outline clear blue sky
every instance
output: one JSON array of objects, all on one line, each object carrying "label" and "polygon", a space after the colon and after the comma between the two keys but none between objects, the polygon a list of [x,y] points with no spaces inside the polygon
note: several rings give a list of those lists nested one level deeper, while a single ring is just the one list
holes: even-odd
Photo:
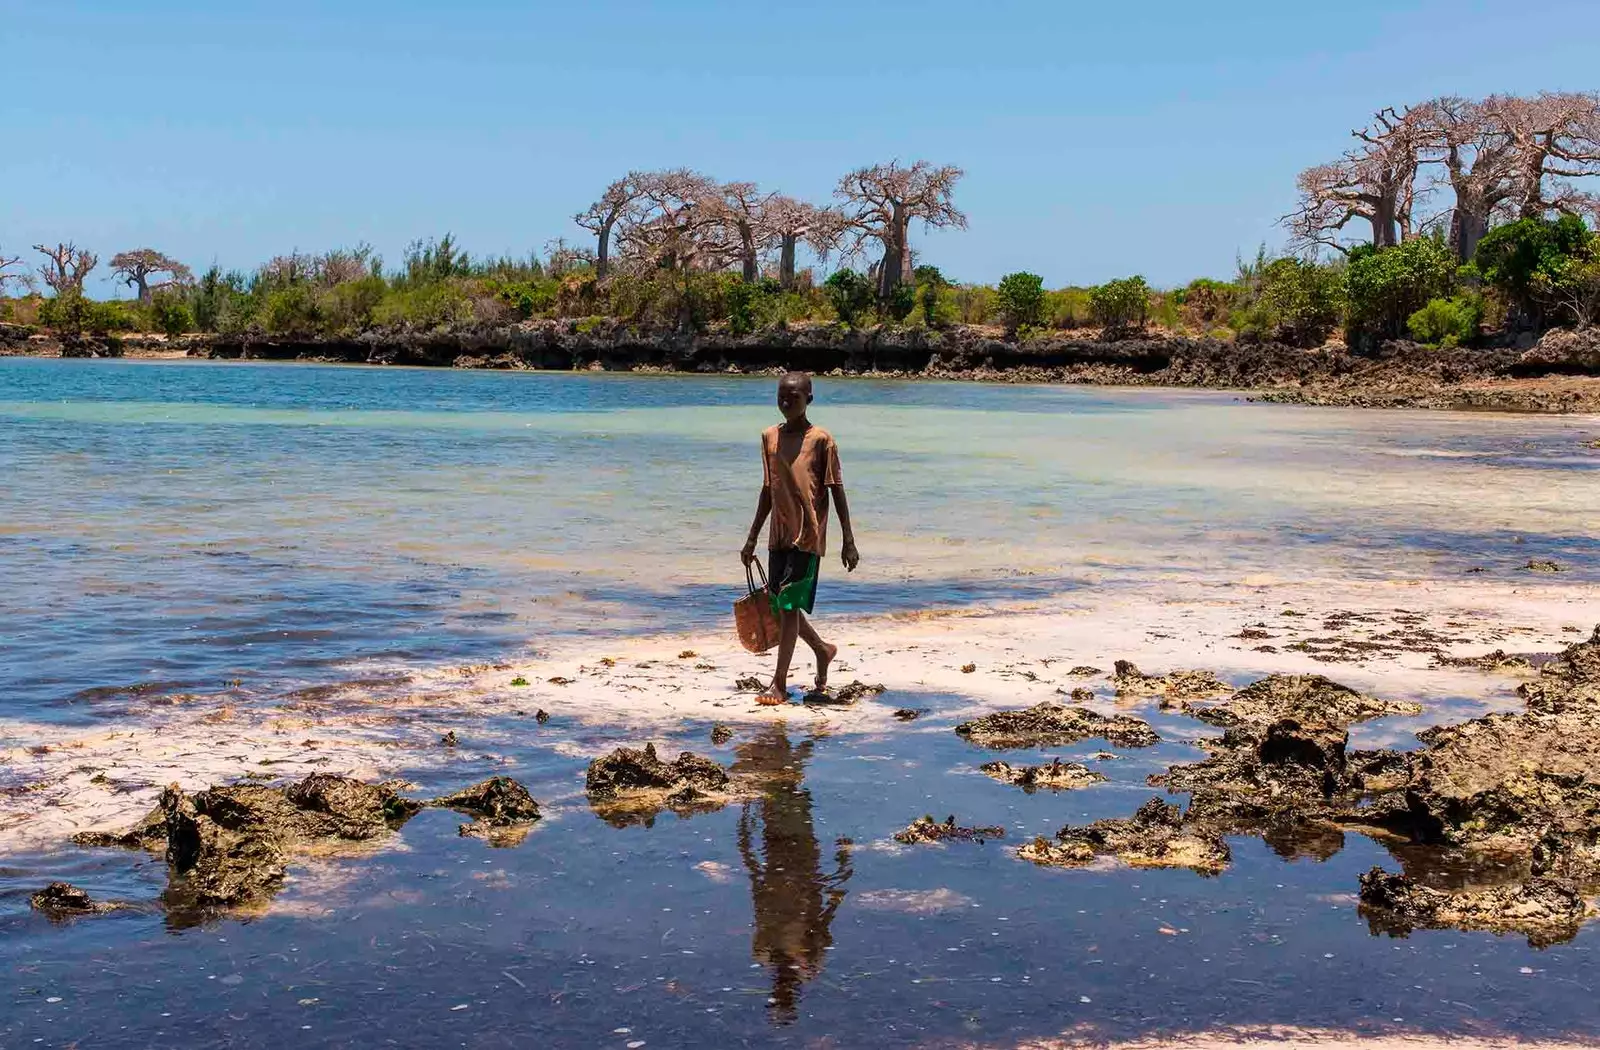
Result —
[{"label": "clear blue sky", "polygon": [[1600,88],[1600,4],[1592,0],[1344,0],[1340,3],[1015,0],[773,3],[459,0],[82,3],[69,0],[0,0],[0,127],[0,250],[14,255],[36,241],[72,238],[102,254],[148,245],[193,264],[249,268],[273,254],[369,242],[393,262],[412,238],[451,231],[473,253],[524,253],[559,235],[581,238],[570,217],[626,169],[682,165],[823,201],[843,171],[876,160],[925,158],[966,168],[957,196],[971,229],[914,238],[923,258],[957,279],[992,280],[1009,270],[1032,269],[1054,287],[1140,272],[1161,286],[1231,272],[1236,254],[1282,241],[1273,220],[1291,206],[1295,172],[1337,154],[1373,108],[1439,95]]}]

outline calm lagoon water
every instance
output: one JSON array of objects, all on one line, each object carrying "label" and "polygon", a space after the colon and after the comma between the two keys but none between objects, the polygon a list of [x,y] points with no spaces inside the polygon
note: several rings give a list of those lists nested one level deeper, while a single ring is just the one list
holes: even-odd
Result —
[{"label": "calm lagoon water", "polygon": [[[889,832],[930,807],[1006,827],[1012,839],[1131,810],[1152,794],[1143,777],[1195,752],[1170,743],[1107,764],[1110,783],[1065,795],[1024,795],[971,772],[980,755],[950,732],[941,697],[896,697],[931,714],[893,739],[748,731],[716,750],[692,724],[672,743],[790,776],[757,804],[621,830],[593,818],[578,792],[583,762],[530,743],[517,769],[551,815],[520,848],[498,850],[456,836],[452,814],[424,812],[378,855],[335,863],[289,885],[271,916],[185,928],[148,909],[55,927],[27,910],[27,892],[65,877],[103,896],[155,900],[166,868],[143,855],[73,849],[0,858],[0,1045],[167,1046],[396,1045],[918,1045],[1015,1041],[1084,1023],[1113,1036],[1252,1022],[1556,1034],[1600,1029],[1589,931],[1543,952],[1514,937],[1451,933],[1375,936],[1354,912],[1356,875],[1393,857],[1356,835],[1326,860],[1281,858],[1258,840],[1235,840],[1235,865],[1214,880],[1183,872],[1048,872],[1015,860],[1004,843],[909,852],[881,848]],[[482,373],[292,366],[0,360],[0,741],[8,719],[108,720],[118,690],[201,691],[239,680],[245,698],[420,666],[507,655],[574,634],[626,635],[716,624],[741,577],[734,557],[756,497],[756,432],[776,418],[768,380]],[[1556,558],[1576,579],[1595,579],[1600,458],[1581,449],[1594,420],[1246,407],[1231,395],[822,380],[813,417],[838,436],[866,565],[848,580],[830,561],[823,596],[833,612],[998,602],[1084,587],[1133,588],[1249,576],[1455,577],[1473,567],[1510,577],[1531,557]],[[500,771],[467,758],[449,774],[454,784]],[[1101,742],[1047,752],[1086,761]],[[588,744],[630,738],[591,728]]]}]

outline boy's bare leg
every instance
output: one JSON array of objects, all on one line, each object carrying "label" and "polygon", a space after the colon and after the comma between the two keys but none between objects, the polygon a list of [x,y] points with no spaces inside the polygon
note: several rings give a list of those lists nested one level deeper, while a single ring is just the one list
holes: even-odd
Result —
[{"label": "boy's bare leg", "polygon": [[757,703],[767,707],[788,703],[787,678],[798,634],[800,614],[796,611],[785,610],[780,613],[780,638],[777,661],[773,682],[767,690],[757,696]]},{"label": "boy's bare leg", "polygon": [[797,613],[799,619],[798,634],[814,652],[816,658],[817,670],[815,685],[817,691],[823,690],[827,684],[829,668],[832,661],[837,654],[837,647],[824,641],[803,613]]}]

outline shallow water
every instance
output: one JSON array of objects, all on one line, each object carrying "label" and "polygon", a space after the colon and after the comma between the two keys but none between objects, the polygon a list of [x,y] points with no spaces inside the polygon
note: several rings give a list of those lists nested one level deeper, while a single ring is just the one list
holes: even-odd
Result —
[{"label": "shallow water", "polygon": [[[0,1045],[169,1045],[761,1045],[1003,1043],[1083,1024],[1111,1037],[1245,1022],[1553,1035],[1592,1032],[1600,1022],[1591,967],[1596,928],[1544,951],[1518,937],[1424,931],[1403,940],[1370,933],[1353,904],[1358,873],[1396,858],[1357,834],[1326,859],[1281,857],[1258,840],[1236,839],[1227,873],[1041,870],[1011,855],[1018,841],[1072,823],[1129,813],[1153,793],[1145,776],[1198,754],[1182,741],[1211,731],[1178,716],[1141,709],[1170,742],[1097,763],[1101,741],[1005,757],[1088,760],[1112,779],[1077,793],[1028,795],[975,773],[990,756],[951,733],[953,697],[897,693],[877,702],[931,710],[894,733],[813,735],[798,720],[711,748],[699,722],[657,740],[788,777],[756,803],[619,830],[593,816],[580,793],[583,762],[522,723],[485,727],[524,734],[509,753],[402,771],[431,793],[500,772],[506,756],[549,814],[522,846],[503,850],[457,836],[454,814],[425,811],[376,854],[299,867],[270,914],[186,927],[151,907],[55,926],[28,910],[27,893],[63,877],[102,897],[153,903],[166,883],[165,864],[137,853],[68,849],[0,857]],[[755,433],[773,417],[768,381],[230,365],[0,360],[0,477],[7,478],[0,556],[0,745],[10,718],[110,721],[131,716],[127,697],[234,688],[241,707],[297,689],[518,652],[575,633],[615,637],[717,623],[739,575],[732,559],[754,501]],[[1174,580],[1332,574],[1374,578],[1451,578],[1473,568],[1516,579],[1529,558],[1556,558],[1568,579],[1595,580],[1593,420],[1248,407],[1223,394],[821,381],[816,419],[838,435],[867,565],[848,581],[829,561],[821,598],[830,611],[986,603],[1090,587],[1156,590]],[[926,811],[1008,829],[1004,842],[895,848],[889,834]],[[562,723],[545,731],[594,751],[638,734]]]}]

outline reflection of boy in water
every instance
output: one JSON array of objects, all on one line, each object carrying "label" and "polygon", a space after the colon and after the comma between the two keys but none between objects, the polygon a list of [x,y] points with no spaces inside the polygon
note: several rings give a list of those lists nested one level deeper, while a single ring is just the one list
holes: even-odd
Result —
[{"label": "reflection of boy in water", "polygon": [[[739,848],[750,875],[755,927],[752,942],[753,958],[770,968],[774,1018],[779,1024],[795,1021],[800,984],[821,972],[824,950],[831,944],[830,923],[847,892],[842,888],[852,873],[846,846],[839,846],[833,875],[823,876],[820,847],[814,830],[809,792],[801,787],[804,763],[812,756],[812,740],[792,748],[782,727],[773,727],[739,749],[734,771],[758,774],[767,785],[759,802],[745,804],[738,826]],[[758,822],[760,827],[760,851],[756,850],[754,840]]]}]

